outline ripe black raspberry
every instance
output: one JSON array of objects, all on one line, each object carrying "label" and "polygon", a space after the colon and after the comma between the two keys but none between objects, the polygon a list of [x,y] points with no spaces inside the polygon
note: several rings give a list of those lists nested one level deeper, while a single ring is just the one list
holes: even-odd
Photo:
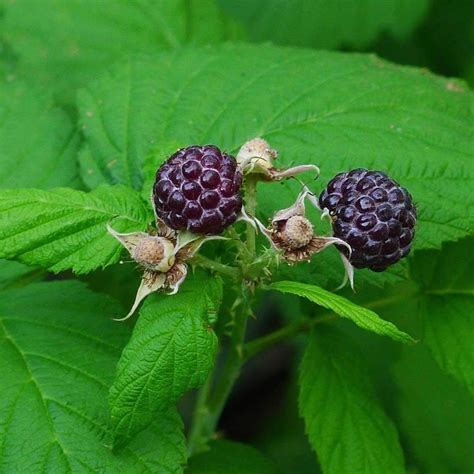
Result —
[{"label": "ripe black raspberry", "polygon": [[158,169],[153,190],[153,197],[156,213],[169,227],[178,230],[186,229],[196,234],[218,234],[235,221],[242,205],[242,198],[239,191],[242,181],[242,175],[237,169],[237,165],[234,157],[223,153],[215,146],[211,145],[199,146],[195,145],[181,149],[174,154]]},{"label": "ripe black raspberry", "polygon": [[[409,192],[382,172],[363,169],[356,169],[346,173],[340,173],[333,178],[319,197],[319,202],[322,209],[327,208],[333,219],[333,235],[348,243],[353,250],[350,261],[357,268],[368,268],[374,271],[382,271],[408,254],[415,234],[416,210]],[[339,249],[347,255],[347,248]]]}]

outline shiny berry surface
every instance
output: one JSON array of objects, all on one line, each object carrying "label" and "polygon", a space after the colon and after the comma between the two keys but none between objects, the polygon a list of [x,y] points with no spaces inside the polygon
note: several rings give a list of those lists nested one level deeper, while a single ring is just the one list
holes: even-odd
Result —
[{"label": "shiny berry surface", "polygon": [[[408,191],[382,172],[363,169],[356,169],[349,172],[336,175],[328,184],[326,188],[319,197],[319,202],[322,209],[327,208],[333,219],[333,235],[348,243],[352,247],[351,263],[357,268],[368,268],[374,271],[382,271],[408,254],[415,234],[416,215],[416,208]],[[341,251],[347,254],[347,249],[340,247]]]},{"label": "shiny berry surface", "polygon": [[195,145],[181,149],[174,154],[158,169],[153,190],[153,201],[156,213],[169,227],[178,230],[187,230],[199,234],[218,234],[235,221],[242,205],[242,199],[240,191],[242,176],[233,157],[222,152],[215,146],[211,145],[199,146]]}]

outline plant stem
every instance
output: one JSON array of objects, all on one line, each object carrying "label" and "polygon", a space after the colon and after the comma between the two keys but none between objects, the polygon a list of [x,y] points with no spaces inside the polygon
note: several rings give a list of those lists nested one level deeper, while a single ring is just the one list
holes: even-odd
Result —
[{"label": "plant stem", "polygon": [[337,318],[336,314],[329,313],[317,318],[308,318],[286,326],[278,330],[264,336],[255,339],[244,345],[244,351],[245,361],[262,351],[280,342],[300,334],[311,330],[315,325],[333,320]]},{"label": "plant stem", "polygon": [[[236,268],[227,266],[199,255],[193,258],[201,265],[236,279],[240,278],[242,282],[241,298],[234,304],[233,321],[233,326],[228,350],[224,364],[214,389],[212,387],[216,374],[216,370],[210,374],[205,384],[198,393],[192,424],[188,439],[188,454],[191,455],[204,449],[208,440],[213,436],[225,404],[238,377],[245,359],[244,354],[244,344],[248,317],[251,313],[251,308],[255,283],[250,277],[242,278],[243,272]],[[255,231],[250,223],[247,223],[246,232],[246,245],[239,245],[240,261],[244,262],[243,267],[252,263],[256,260],[256,252]],[[256,204],[256,179],[250,175],[246,181],[245,195],[246,199],[246,210],[250,215],[254,215]]]},{"label": "plant stem", "polygon": [[190,456],[195,452],[201,450],[208,440],[207,435],[208,437],[209,427],[204,426],[205,422],[209,419],[209,411],[207,405],[206,406],[208,396],[212,385],[213,377],[213,373],[210,373],[205,383],[198,392],[196,403],[194,410],[191,428],[188,437],[188,455]]},{"label": "plant stem", "polygon": [[[255,215],[256,203],[256,193],[257,179],[250,174],[246,177],[245,198],[245,206],[247,214],[251,216]],[[255,231],[251,224],[247,223],[246,232],[246,241],[247,247],[249,254],[249,263],[253,262],[256,252],[256,244]]]},{"label": "plant stem", "polygon": [[[248,342],[244,347],[245,361],[262,351],[280,342],[296,336],[302,333],[310,331],[315,325],[337,319],[338,317],[334,312],[328,312],[317,318],[307,318],[286,326],[271,333]],[[403,294],[381,299],[375,300],[366,304],[365,307],[371,309],[389,306],[418,294],[417,290],[404,291]]]},{"label": "plant stem", "polygon": [[235,229],[235,228],[231,226],[228,230],[228,233],[231,239],[231,242],[236,246],[238,251],[241,256],[247,256],[248,259],[248,251],[247,247],[244,242],[242,242],[239,235]]},{"label": "plant stem", "polygon": [[202,255],[198,254],[192,258],[191,263],[193,263],[203,267],[230,277],[233,279],[240,279],[241,274],[238,268],[226,265],[216,261],[208,258]]},{"label": "plant stem", "polygon": [[245,337],[247,320],[251,310],[251,305],[250,290],[244,287],[241,306],[235,315],[234,326],[231,337],[231,342],[223,368],[221,376],[215,389],[208,400],[208,405],[210,413],[210,426],[214,430],[216,426],[231,390],[240,373],[241,368],[244,361],[244,341]]},{"label": "plant stem", "polygon": [[[236,302],[234,306],[232,332],[230,338],[230,343],[224,365],[213,390],[213,380],[217,378],[215,369],[209,376],[206,382],[199,392],[196,401],[191,428],[188,439],[188,452],[189,456],[205,449],[207,443],[213,436],[225,405],[236,380],[239,376],[242,366],[245,361],[244,352],[245,333],[247,326],[247,320],[252,310],[252,302],[255,283],[252,279],[242,278],[243,272],[237,268],[224,265],[201,255],[196,255],[193,260],[200,265],[236,279],[242,279],[242,295]],[[255,231],[250,223],[247,223],[245,244],[238,245],[240,257],[243,266],[247,266],[256,260]],[[257,182],[254,177],[250,176],[246,180],[245,203],[247,211],[252,216],[255,212],[256,200]]]}]

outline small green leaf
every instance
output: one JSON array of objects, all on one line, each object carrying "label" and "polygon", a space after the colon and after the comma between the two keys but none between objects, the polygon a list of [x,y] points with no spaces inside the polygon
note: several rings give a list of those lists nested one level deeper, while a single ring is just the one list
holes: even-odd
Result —
[{"label": "small green leaf", "polygon": [[368,309],[362,307],[339,295],[335,294],[316,286],[302,283],[286,281],[272,283],[269,288],[285,293],[289,293],[304,297],[315,303],[328,309],[343,317],[351,320],[357,325],[362,328],[372,332],[390,337],[395,340],[407,343],[412,343],[415,341],[409,335],[401,331],[393,324],[380,318],[376,313]]},{"label": "small green leaf", "polygon": [[381,33],[389,32],[398,37],[405,37],[411,32],[422,18],[429,4],[428,0],[413,1],[409,0],[347,0],[342,4],[336,1],[320,0],[259,0],[219,0],[224,10],[240,19],[247,29],[252,39],[256,41],[271,41],[277,44],[332,49],[349,45],[359,48],[366,46]]},{"label": "small green leaf", "polygon": [[189,461],[186,474],[276,474],[279,472],[274,465],[261,454],[261,453],[251,446],[225,440],[221,440],[210,443],[210,451],[204,452],[192,457]]},{"label": "small green leaf", "polygon": [[304,419],[309,440],[318,455],[324,474],[357,473],[372,474],[389,473],[393,474],[405,472],[402,452],[395,428],[380,406],[356,348],[351,345],[349,339],[328,328],[320,328],[314,330],[302,361],[300,373],[300,393],[299,402],[300,412]]},{"label": "small green leaf", "polygon": [[57,186],[68,186],[76,183],[78,176],[76,157],[79,141],[79,134],[71,119],[64,111],[54,106],[51,95],[40,88],[36,88],[17,81],[6,83],[0,82],[0,188],[25,187],[34,187],[47,188]]},{"label": "small green leaf", "polygon": [[2,217],[0,224],[0,258],[15,259],[27,264],[45,267],[55,272],[70,269],[78,273],[86,273],[100,267],[104,267],[117,261],[121,251],[121,245],[107,233],[106,224],[114,219],[114,227],[123,232],[143,229],[150,218],[149,211],[137,192],[127,188],[104,186],[90,193],[61,188],[49,191],[26,189],[0,190],[0,213]]},{"label": "small green leaf", "polygon": [[131,0],[127,1],[105,0],[95,1],[73,0],[23,0],[5,2],[5,17],[2,27],[6,40],[10,42],[19,57],[19,73],[32,76],[49,85],[53,84],[66,99],[74,99],[74,90],[96,76],[100,70],[123,57],[143,52],[154,52],[163,48],[174,48],[187,43],[208,44],[243,36],[237,27],[220,12],[214,0]]},{"label": "small green leaf", "polygon": [[421,286],[420,295],[419,312],[423,322],[423,333],[422,342],[428,347],[438,364],[446,371],[467,387],[474,396],[474,354],[473,350],[474,332],[474,259],[472,251],[474,239],[470,238],[453,244],[446,245],[441,252],[430,252],[422,253],[414,260],[412,265],[415,278],[419,281]]},{"label": "small green leaf", "polygon": [[[110,392],[111,413],[115,435],[118,445],[133,436],[151,423],[158,413],[174,405],[185,392],[202,384],[213,366],[217,347],[217,339],[210,325],[209,320],[222,296],[222,288],[216,279],[202,275],[186,281],[177,294],[172,296],[156,295],[148,299],[140,312],[140,316],[129,343],[124,350],[118,365],[115,379]],[[211,298],[214,306],[209,306]]]},{"label": "small green leaf", "polygon": [[107,405],[107,391],[113,377],[114,367],[128,336],[127,326],[110,321],[120,310],[116,303],[106,296],[93,293],[78,282],[65,281],[34,284],[22,289],[3,291],[0,298],[0,377],[2,388],[0,393],[0,463],[4,472],[83,472],[139,473],[180,474],[186,457],[182,423],[174,409],[163,413],[148,430],[142,433],[126,449],[114,456],[110,448],[112,442]]}]

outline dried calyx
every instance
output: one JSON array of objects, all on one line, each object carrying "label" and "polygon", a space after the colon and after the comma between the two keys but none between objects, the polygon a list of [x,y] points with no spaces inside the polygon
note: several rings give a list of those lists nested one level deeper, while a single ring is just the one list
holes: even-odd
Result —
[{"label": "dried calyx", "polygon": [[278,152],[270,147],[270,145],[263,138],[255,138],[243,144],[236,158],[240,171],[245,175],[252,174],[259,175],[263,180],[274,181],[278,181],[306,172],[313,171],[319,176],[319,167],[311,164],[297,166],[285,169],[279,169],[274,166],[274,162],[278,156]]},{"label": "dried calyx", "polygon": [[156,219],[157,229],[149,232],[120,233],[114,230],[109,223],[107,227],[110,234],[114,237],[129,251],[130,255],[144,270],[140,286],[133,305],[130,311],[125,317],[117,320],[125,320],[131,316],[144,298],[155,291],[162,290],[169,294],[175,294],[186,277],[187,273],[187,266],[186,261],[194,256],[204,242],[220,238],[216,236],[202,236],[183,231],[176,231],[168,227],[165,223],[158,218]]},{"label": "dried calyx", "polygon": [[[272,219],[269,227],[265,228],[261,222],[256,219],[255,220],[262,233],[269,239],[275,249],[279,251],[282,257],[288,264],[292,264],[303,261],[309,261],[313,255],[321,251],[328,246],[334,244],[345,247],[350,255],[352,250],[350,246],[345,242],[338,238],[329,236],[320,236],[314,233],[314,228],[312,224],[305,216],[305,199],[308,199],[313,205],[317,206],[317,200],[313,195],[305,186],[293,205],[288,208],[278,211]],[[353,273],[352,269],[344,255],[341,255],[352,288],[353,284]]]}]

